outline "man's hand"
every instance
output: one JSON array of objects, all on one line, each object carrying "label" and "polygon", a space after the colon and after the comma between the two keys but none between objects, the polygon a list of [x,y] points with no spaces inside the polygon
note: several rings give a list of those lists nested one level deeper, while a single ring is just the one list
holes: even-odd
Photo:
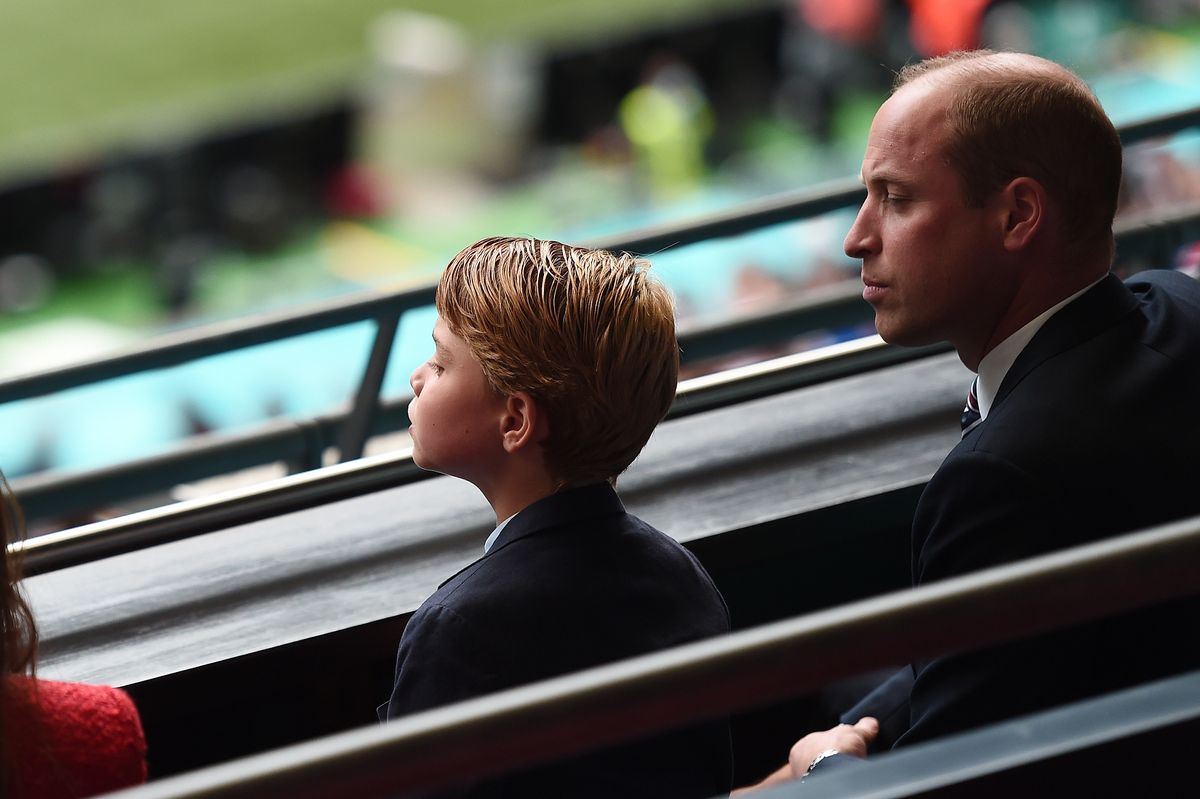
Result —
[{"label": "man's hand", "polygon": [[793,779],[803,777],[816,757],[823,752],[834,750],[841,754],[864,758],[867,754],[867,747],[879,733],[879,723],[875,718],[867,716],[861,719],[853,725],[840,724],[826,731],[811,733],[799,740],[791,749],[789,755],[789,765]]},{"label": "man's hand", "polygon": [[761,789],[803,777],[814,759],[823,752],[834,749],[843,754],[865,758],[868,744],[879,734],[879,723],[874,717],[864,717],[853,725],[841,724],[825,731],[810,733],[793,745],[789,755],[789,762],[758,783],[733,791],[731,797],[743,796]]}]

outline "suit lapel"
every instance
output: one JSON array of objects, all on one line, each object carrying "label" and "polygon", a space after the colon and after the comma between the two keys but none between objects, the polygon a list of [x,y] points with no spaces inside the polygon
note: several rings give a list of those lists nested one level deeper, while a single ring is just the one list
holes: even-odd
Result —
[{"label": "suit lapel", "polygon": [[1110,274],[1081,296],[1055,313],[1032,338],[1008,371],[993,401],[993,409],[1002,402],[1028,374],[1051,358],[1092,338],[1114,325],[1137,307],[1138,299],[1115,275]]},{"label": "suit lapel", "polygon": [[516,541],[555,527],[588,521],[625,512],[623,504],[613,488],[607,483],[597,483],[556,493],[537,501],[518,512],[506,525],[488,552],[439,584],[440,588],[480,562]]},{"label": "suit lapel", "polygon": [[612,487],[607,483],[599,483],[566,490],[541,499],[522,510],[507,524],[495,542],[489,554],[493,554],[503,547],[516,541],[547,529],[625,512],[624,506]]}]

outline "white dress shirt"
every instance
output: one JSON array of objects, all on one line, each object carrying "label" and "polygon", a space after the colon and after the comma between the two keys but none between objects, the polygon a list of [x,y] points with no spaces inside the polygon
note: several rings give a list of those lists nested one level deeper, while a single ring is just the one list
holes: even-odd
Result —
[{"label": "white dress shirt", "polygon": [[491,534],[487,538],[484,545],[484,554],[488,553],[501,532],[508,523],[517,515],[514,513],[498,524]]}]

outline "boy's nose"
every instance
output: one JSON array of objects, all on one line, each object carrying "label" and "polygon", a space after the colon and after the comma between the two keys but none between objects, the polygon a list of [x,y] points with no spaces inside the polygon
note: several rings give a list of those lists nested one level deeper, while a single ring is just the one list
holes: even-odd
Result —
[{"label": "boy's nose", "polygon": [[424,382],[423,377],[423,367],[418,366],[410,376],[410,385],[412,388],[414,395],[419,395]]}]

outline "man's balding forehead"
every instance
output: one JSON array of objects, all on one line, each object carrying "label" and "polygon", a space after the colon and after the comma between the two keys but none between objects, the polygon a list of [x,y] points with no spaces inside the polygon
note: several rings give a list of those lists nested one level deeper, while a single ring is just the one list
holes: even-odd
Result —
[{"label": "man's balding forehead", "polygon": [[985,82],[989,76],[1002,80],[1039,77],[1066,81],[1077,85],[1090,93],[1090,88],[1077,74],[1057,63],[1033,54],[1014,52],[975,51],[964,53],[955,53],[947,57],[931,59],[901,70],[894,86],[894,91],[910,84],[927,79],[948,82],[952,82],[955,77],[963,78],[974,84]]}]

